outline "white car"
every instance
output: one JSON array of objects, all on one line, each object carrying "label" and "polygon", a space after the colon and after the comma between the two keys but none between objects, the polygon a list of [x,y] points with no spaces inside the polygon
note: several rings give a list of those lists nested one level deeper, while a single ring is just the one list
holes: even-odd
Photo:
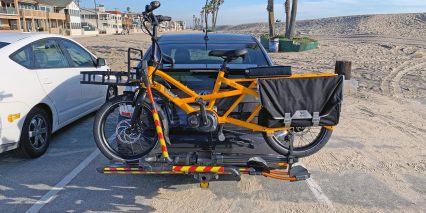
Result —
[{"label": "white car", "polygon": [[76,42],[64,36],[33,33],[0,33],[0,153],[18,148],[18,152],[27,157],[39,157],[45,153],[49,145],[51,134],[74,121],[98,109],[103,105],[108,97],[115,94],[116,89],[105,86],[80,84],[81,76],[80,71],[106,71],[110,68],[106,64],[104,59],[98,58]]}]

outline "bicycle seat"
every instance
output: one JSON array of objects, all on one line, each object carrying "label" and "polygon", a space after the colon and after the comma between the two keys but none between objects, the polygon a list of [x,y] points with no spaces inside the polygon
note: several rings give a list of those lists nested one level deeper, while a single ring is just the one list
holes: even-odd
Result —
[{"label": "bicycle seat", "polygon": [[236,50],[213,50],[209,52],[209,56],[213,56],[225,58],[230,59],[235,59],[239,57],[244,57],[248,52],[248,50],[246,49],[238,49]]}]

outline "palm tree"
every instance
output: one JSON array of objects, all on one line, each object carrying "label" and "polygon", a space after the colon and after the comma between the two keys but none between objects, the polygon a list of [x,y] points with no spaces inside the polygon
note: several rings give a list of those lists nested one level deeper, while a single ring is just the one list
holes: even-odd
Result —
[{"label": "palm tree", "polygon": [[286,21],[285,26],[285,32],[287,32],[289,28],[290,16],[290,0],[285,0],[284,6],[285,8],[285,16],[286,14],[285,23]]},{"label": "palm tree", "polygon": [[210,0],[206,0],[206,3],[204,7],[202,8],[204,12],[205,17],[206,31],[208,31],[208,26],[207,24],[209,19],[207,18],[209,18],[209,14],[213,12],[211,11],[213,11],[211,2],[208,1]]},{"label": "palm tree", "polygon": [[200,26],[198,26],[202,29],[200,30],[204,29],[204,24],[205,12],[203,8],[200,13]]},{"label": "palm tree", "polygon": [[217,20],[218,16],[219,8],[224,2],[224,0],[211,0],[210,3],[212,11],[212,31],[215,31],[216,27]]},{"label": "palm tree", "polygon": [[293,39],[295,32],[296,17],[297,11],[297,0],[292,0],[292,2],[291,17],[289,27],[287,31],[285,37],[289,39]]},{"label": "palm tree", "polygon": [[274,0],[268,0],[267,11],[268,11],[269,21],[269,34],[270,38],[274,37],[275,35],[275,26],[274,9]]},{"label": "palm tree", "polygon": [[128,7],[126,8],[126,9],[129,14],[131,9],[132,8]]}]

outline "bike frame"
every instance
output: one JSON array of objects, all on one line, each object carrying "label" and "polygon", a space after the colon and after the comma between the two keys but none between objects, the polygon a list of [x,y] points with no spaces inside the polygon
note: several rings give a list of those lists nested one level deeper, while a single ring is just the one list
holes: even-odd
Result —
[{"label": "bike frame", "polygon": [[[219,124],[225,124],[227,123],[246,128],[256,132],[263,132],[271,134],[277,131],[281,131],[291,129],[286,127],[272,128],[262,126],[252,122],[262,108],[259,102],[249,117],[245,120],[241,120],[229,117],[230,114],[246,96],[252,96],[258,99],[259,95],[257,91],[257,78],[240,78],[230,79],[225,76],[225,72],[220,69],[213,89],[210,94],[202,95],[197,94],[197,93],[161,70],[157,70],[152,66],[148,66],[148,72],[149,80],[151,83],[150,87],[160,93],[170,101],[180,108],[187,114],[193,113],[199,111],[200,108],[189,105],[196,102],[199,99],[210,102],[206,108],[206,110],[213,112],[217,115]],[[239,96],[230,107],[223,115],[219,115],[215,112],[214,107],[217,99],[232,97]],[[158,76],[168,83],[172,85],[189,96],[186,98],[181,98],[175,95],[168,89],[164,85],[153,80],[153,75]],[[322,74],[296,74],[286,77],[270,77],[266,79],[289,78],[310,78],[335,76],[337,74],[320,73]],[[231,86],[232,90],[221,91],[221,86],[224,85]],[[249,86],[242,86],[242,82],[250,82]],[[325,127],[331,129],[334,127]],[[141,86],[144,87],[143,83]]]},{"label": "bike frame", "polygon": [[[245,120],[241,120],[229,117],[231,113],[246,96],[252,96],[258,99],[259,95],[257,91],[257,78],[240,78],[230,79],[225,76],[226,65],[233,59],[226,59],[219,70],[215,84],[211,94],[204,95],[200,95],[158,68],[158,63],[162,63],[161,59],[156,61],[157,52],[161,52],[157,46],[157,29],[159,22],[157,18],[147,6],[143,16],[149,20],[153,27],[152,38],[152,48],[151,56],[148,62],[149,65],[144,79],[140,86],[146,90],[153,109],[153,117],[163,156],[169,163],[173,162],[169,155],[163,131],[153,95],[152,90],[155,90],[181,109],[187,114],[201,111],[200,107],[194,107],[190,105],[198,100],[209,101],[209,105],[204,109],[211,112],[217,116],[219,124],[230,124],[249,129],[255,132],[263,132],[269,135],[279,131],[291,129],[286,127],[272,128],[262,126],[251,121],[258,115],[263,106],[259,103],[255,108],[249,117]],[[233,97],[239,96],[237,99],[223,115],[218,115],[214,109],[217,98],[218,99]],[[159,82],[153,81],[153,76],[158,76],[171,85],[188,95],[190,97],[182,98],[177,96]],[[310,78],[334,76],[337,74],[297,74],[286,77],[271,77],[267,79],[288,78]],[[227,85],[233,89],[221,91],[221,85]],[[137,118],[137,113],[134,113],[132,120]],[[333,125],[324,128],[334,129]],[[242,85],[242,83],[249,83],[249,86]]]}]

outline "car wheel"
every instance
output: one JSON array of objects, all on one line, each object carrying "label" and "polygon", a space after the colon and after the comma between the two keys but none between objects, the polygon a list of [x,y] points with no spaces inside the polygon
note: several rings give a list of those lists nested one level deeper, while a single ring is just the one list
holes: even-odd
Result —
[{"label": "car wheel", "polygon": [[28,114],[25,119],[22,129],[21,133],[21,137],[18,149],[18,154],[24,157],[29,158],[36,158],[42,156],[47,150],[50,142],[51,134],[51,124],[50,119],[47,113],[42,109],[38,107],[34,107]]},{"label": "car wheel", "polygon": [[107,91],[107,95],[106,97],[107,101],[112,99],[116,97],[117,97],[117,88],[112,86],[109,86]]}]

